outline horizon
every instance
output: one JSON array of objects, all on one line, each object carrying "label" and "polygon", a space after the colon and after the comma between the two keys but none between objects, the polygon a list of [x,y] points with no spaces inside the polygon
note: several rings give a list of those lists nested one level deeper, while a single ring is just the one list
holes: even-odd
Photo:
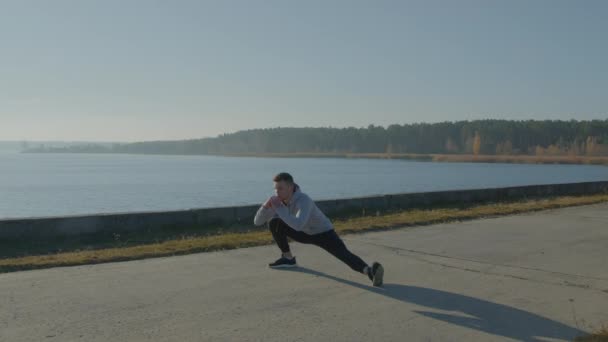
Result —
[{"label": "horizon", "polygon": [[489,2],[469,0],[456,3],[448,1],[367,2],[359,1],[311,2],[291,4],[275,1],[266,2],[206,3],[191,1],[152,4],[140,0],[79,3],[62,0],[51,2],[6,3],[0,16],[0,75],[0,141],[51,141],[124,142],[205,139],[245,130],[278,127],[342,127],[359,127],[490,119],[519,120],[605,120],[608,116],[608,67],[604,61],[608,46],[602,43],[608,28],[608,2],[535,1]]},{"label": "horizon", "polygon": [[319,129],[319,128],[342,129],[352,128],[359,129],[364,129],[371,125],[375,127],[381,127],[386,129],[391,125],[400,125],[433,124],[448,123],[467,122],[489,120],[500,120],[516,122],[535,121],[557,121],[568,122],[572,121],[576,122],[607,121],[608,117],[603,119],[590,119],[586,120],[572,119],[540,119],[522,119],[518,120],[500,119],[486,119],[464,120],[450,120],[434,122],[416,122],[404,124],[399,124],[379,125],[371,124],[364,126],[343,126],[339,127],[335,126],[321,126],[317,127],[307,126],[276,126],[261,128],[244,129],[238,131],[221,133],[215,136],[205,137],[170,139],[164,140],[156,139],[132,141],[120,141],[98,140],[26,140],[0,140],[0,143],[9,143],[20,144],[25,142],[30,143],[67,143],[71,144],[78,143],[120,144],[125,144],[141,142],[175,141],[182,141],[204,139],[211,139],[216,138],[222,135],[229,135],[244,131],[272,129],[297,128],[297,129],[304,128]]}]

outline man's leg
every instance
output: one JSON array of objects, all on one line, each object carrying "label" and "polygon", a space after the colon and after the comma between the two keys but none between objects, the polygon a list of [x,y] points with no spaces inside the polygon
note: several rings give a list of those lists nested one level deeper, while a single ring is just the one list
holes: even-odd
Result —
[{"label": "man's leg", "polygon": [[324,249],[331,254],[348,265],[349,267],[357,272],[364,273],[364,269],[368,266],[361,258],[349,251],[343,242],[334,230],[332,230],[327,232],[315,235],[313,235],[314,241],[313,243]]},{"label": "man's leg", "polygon": [[311,236],[305,233],[297,231],[287,225],[284,221],[279,218],[274,218],[269,221],[269,228],[272,234],[275,241],[280,249],[284,254],[290,252],[290,248],[288,243],[287,236],[298,242],[303,243],[310,244],[314,242]]},{"label": "man's leg", "polygon": [[268,265],[272,268],[281,267],[291,267],[296,266],[295,258],[291,253],[287,238],[289,237],[296,241],[309,244],[312,243],[312,239],[310,235],[302,232],[296,231],[279,218],[274,218],[269,223],[269,227],[274,239],[282,253],[282,257]]},{"label": "man's leg", "polygon": [[287,235],[284,228],[284,222],[277,218],[275,218],[270,220],[268,224],[274,240],[279,248],[283,254],[290,253],[290,250],[288,242]]},{"label": "man's leg", "polygon": [[381,286],[383,282],[384,267],[379,263],[375,261],[370,268],[360,257],[359,257],[348,250],[343,242],[334,230],[325,233],[314,235],[314,243],[327,251],[345,263],[354,270],[368,276],[373,283],[374,286]]}]

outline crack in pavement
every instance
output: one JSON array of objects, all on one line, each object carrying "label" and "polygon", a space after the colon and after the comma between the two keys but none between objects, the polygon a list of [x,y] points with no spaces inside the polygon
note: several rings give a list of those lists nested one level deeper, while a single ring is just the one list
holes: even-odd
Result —
[{"label": "crack in pavement", "polygon": [[[456,269],[486,275],[501,276],[521,280],[539,283],[590,290],[596,291],[604,293],[608,293],[608,291],[593,287],[588,284],[581,284],[570,282],[564,279],[560,282],[551,281],[542,279],[536,279],[523,276],[497,272],[491,272],[490,270],[496,267],[503,267],[537,272],[541,272],[553,275],[587,279],[594,280],[608,280],[606,278],[586,276],[546,270],[536,268],[486,262],[467,258],[455,257],[433,253],[398,247],[354,239],[347,239],[349,240],[372,245],[388,249],[398,255],[412,258],[416,260],[444,267]],[[415,256],[416,255],[428,256],[453,260],[471,262],[490,266],[485,269],[476,269],[463,266],[452,265]],[[411,253],[406,255],[403,252]]]},{"label": "crack in pavement", "polygon": [[[572,287],[583,289],[592,290],[602,292],[606,292],[608,291],[595,288],[588,284],[578,284],[569,282],[564,280],[564,282],[551,282],[551,281],[535,279],[522,276],[515,275],[504,273],[496,272],[492,272],[485,270],[478,270],[465,267],[450,265],[421,258],[417,257],[412,257],[408,255],[408,256],[416,260],[440,266],[448,268],[458,269],[463,271],[472,272],[485,275],[501,276],[521,280],[544,284],[557,285],[557,286]],[[396,255],[406,256],[397,252]]]},{"label": "crack in pavement", "polygon": [[574,274],[567,273],[555,271],[551,271],[537,268],[504,264],[494,263],[459,257],[456,257],[433,253],[426,252],[412,249],[403,248],[392,246],[375,243],[356,239],[348,239],[349,241],[353,241],[362,243],[369,244],[393,250],[403,251],[415,254],[419,254],[449,259],[472,262],[499,267],[505,267],[526,270],[536,271],[558,275],[597,280],[603,280],[608,281],[608,278],[597,277]]}]

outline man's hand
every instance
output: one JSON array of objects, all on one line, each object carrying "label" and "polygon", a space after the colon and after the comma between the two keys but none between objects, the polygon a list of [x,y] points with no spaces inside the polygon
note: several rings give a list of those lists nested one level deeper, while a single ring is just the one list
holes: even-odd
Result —
[{"label": "man's hand", "polygon": [[272,196],[269,200],[272,207],[276,209],[281,207],[284,206],[284,205],[281,199],[277,196]]},{"label": "man's hand", "polygon": [[264,202],[263,207],[267,209],[269,209],[271,206],[271,201],[272,197],[275,197],[273,196],[271,197],[270,197]]},{"label": "man's hand", "polygon": [[263,206],[268,209],[272,207],[275,208],[277,208],[284,205],[278,196],[271,196],[264,202]]}]

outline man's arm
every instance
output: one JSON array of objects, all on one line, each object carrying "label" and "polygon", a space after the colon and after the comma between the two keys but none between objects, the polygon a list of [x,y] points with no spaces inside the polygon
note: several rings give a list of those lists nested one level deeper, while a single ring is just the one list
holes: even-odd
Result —
[{"label": "man's arm", "polygon": [[289,226],[295,230],[301,230],[308,220],[311,214],[313,206],[313,200],[306,196],[303,196],[298,204],[298,210],[295,216],[290,214],[288,209],[285,205],[281,205],[275,208],[273,207],[281,219]]},{"label": "man's arm", "polygon": [[265,223],[269,220],[275,215],[275,211],[270,205],[270,199],[269,199],[259,208],[254,218],[254,225],[259,226]]}]

